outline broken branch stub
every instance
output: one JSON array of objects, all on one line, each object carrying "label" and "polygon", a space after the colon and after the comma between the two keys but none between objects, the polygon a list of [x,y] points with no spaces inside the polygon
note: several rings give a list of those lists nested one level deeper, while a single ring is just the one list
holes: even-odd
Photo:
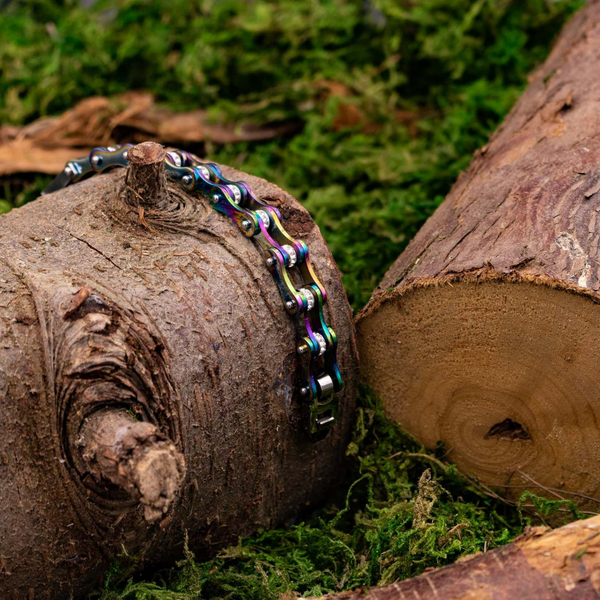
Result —
[{"label": "broken branch stub", "polygon": [[185,472],[184,458],[172,442],[163,436],[155,424],[138,420],[121,409],[105,409],[97,411],[85,420],[78,444],[82,457],[88,465],[89,471],[99,483],[107,481],[121,488],[144,505],[144,516],[147,522],[153,522],[162,517],[169,509],[181,487]]},{"label": "broken branch stub", "polygon": [[154,142],[144,142],[135,146],[128,151],[129,164],[126,177],[126,200],[129,205],[154,210],[164,210],[168,203],[168,194],[165,163],[166,151],[162,145]]}]

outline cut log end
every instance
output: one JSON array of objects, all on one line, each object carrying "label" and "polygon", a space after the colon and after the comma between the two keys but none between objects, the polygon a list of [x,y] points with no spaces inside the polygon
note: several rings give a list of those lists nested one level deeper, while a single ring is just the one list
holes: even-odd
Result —
[{"label": "cut log end", "polygon": [[367,381],[381,397],[388,414],[419,440],[432,449],[440,440],[448,451],[447,459],[501,491],[506,497],[517,500],[525,488],[555,498],[557,494],[597,510],[600,486],[596,470],[600,433],[591,404],[600,388],[600,373],[594,348],[600,348],[600,305],[588,296],[535,281],[508,281],[500,277],[483,281],[462,281],[417,287],[390,295],[361,317],[358,325],[362,368]]},{"label": "cut log end", "polygon": [[143,209],[160,210],[168,204],[168,193],[165,164],[166,151],[162,145],[154,142],[143,142],[130,149],[128,153],[129,163],[126,180],[126,201],[129,205]]},{"label": "cut log end", "polygon": [[179,492],[185,475],[185,466],[183,457],[171,441],[165,438],[152,423],[137,421],[125,411],[106,409],[95,413],[86,420],[82,429],[79,445],[82,458],[86,462],[93,477],[100,483],[109,483],[125,491],[133,498],[139,501],[144,508],[144,517],[146,521],[153,522],[159,519],[168,511]]}]

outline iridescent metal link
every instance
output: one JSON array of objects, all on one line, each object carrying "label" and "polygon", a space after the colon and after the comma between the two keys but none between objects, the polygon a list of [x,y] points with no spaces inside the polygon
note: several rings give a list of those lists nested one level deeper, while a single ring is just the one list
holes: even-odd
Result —
[{"label": "iridescent metal link", "polygon": [[[215,209],[229,216],[245,236],[253,239],[263,251],[266,263],[280,290],[286,311],[296,318],[299,328],[299,339],[297,345],[300,369],[300,394],[307,417],[307,428],[310,434],[317,439],[324,437],[338,418],[338,403],[335,394],[341,390],[343,383],[337,361],[337,336],[326,323],[323,309],[328,297],[311,264],[308,249],[305,243],[290,236],[281,223],[281,214],[278,209],[259,200],[246,182],[227,180],[217,164],[200,161],[195,155],[179,150],[167,152],[166,164],[167,174],[189,192],[199,192],[207,196]],[[114,166],[126,167],[128,163],[128,151],[132,143],[116,147],[96,148],[86,157],[68,162],[64,170],[42,193],[53,192],[93,172],[97,173]],[[294,268],[299,273],[302,283],[300,289],[296,288],[291,277]]]}]

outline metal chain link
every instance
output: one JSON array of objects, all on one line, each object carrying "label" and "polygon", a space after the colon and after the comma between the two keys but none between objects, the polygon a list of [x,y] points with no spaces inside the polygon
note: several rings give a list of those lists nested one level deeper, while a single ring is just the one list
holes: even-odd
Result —
[{"label": "metal chain link", "polygon": [[[207,196],[215,209],[229,216],[245,236],[253,239],[262,250],[267,267],[277,283],[287,312],[297,320],[298,337],[297,346],[300,368],[300,394],[306,417],[308,432],[316,439],[323,438],[338,418],[338,402],[335,394],[341,390],[343,383],[337,361],[337,337],[333,330],[326,324],[323,309],[327,299],[326,292],[311,264],[308,249],[305,243],[290,236],[281,224],[281,214],[278,209],[259,200],[246,182],[227,180],[216,163],[201,162],[195,155],[178,149],[167,153],[165,164],[168,176],[176,181],[188,192],[199,192]],[[128,152],[133,144],[126,144],[115,147],[95,148],[88,156],[68,162],[63,170],[42,193],[51,193],[81,179],[89,173],[98,173],[114,166],[128,167]],[[303,281],[298,289],[293,282],[294,272]]]}]

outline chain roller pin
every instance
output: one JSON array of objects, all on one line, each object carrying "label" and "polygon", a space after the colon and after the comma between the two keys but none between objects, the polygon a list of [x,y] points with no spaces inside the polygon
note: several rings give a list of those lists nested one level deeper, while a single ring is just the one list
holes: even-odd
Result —
[{"label": "chain roller pin", "polygon": [[271,222],[271,220],[267,211],[263,210],[257,210],[256,213],[259,218],[260,218],[264,225],[267,230],[269,229]]}]

